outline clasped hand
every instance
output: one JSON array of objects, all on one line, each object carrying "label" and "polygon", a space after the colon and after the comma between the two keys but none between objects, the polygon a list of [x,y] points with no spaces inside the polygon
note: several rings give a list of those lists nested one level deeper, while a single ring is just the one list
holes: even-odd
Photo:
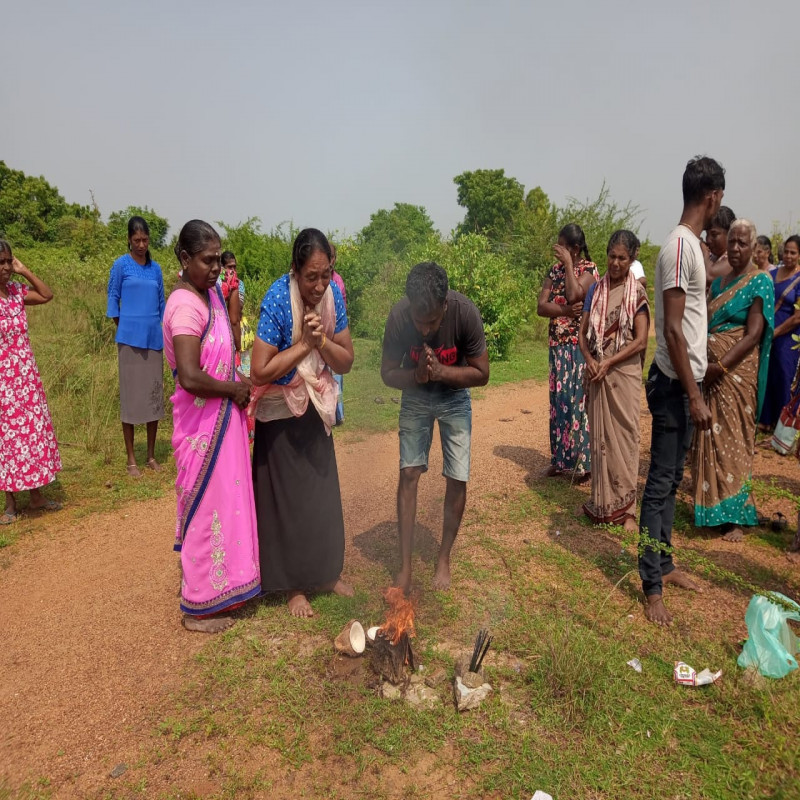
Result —
[{"label": "clasped hand", "polygon": [[426,383],[430,381],[440,381],[442,378],[442,366],[434,352],[429,345],[423,343],[423,348],[419,358],[415,372],[415,376],[417,383]]},{"label": "clasped hand", "polygon": [[324,334],[322,322],[320,315],[312,310],[306,309],[306,314],[304,314],[301,341],[311,349],[319,347],[323,340]]},{"label": "clasped hand", "polygon": [[250,379],[243,375],[239,374],[240,380],[235,382],[231,395],[231,400],[242,410],[246,409],[250,402],[252,383]]},{"label": "clasped hand", "polygon": [[609,363],[607,360],[601,361],[597,361],[594,359],[590,359],[586,361],[586,369],[589,375],[591,382],[599,382],[603,380],[608,373]]}]

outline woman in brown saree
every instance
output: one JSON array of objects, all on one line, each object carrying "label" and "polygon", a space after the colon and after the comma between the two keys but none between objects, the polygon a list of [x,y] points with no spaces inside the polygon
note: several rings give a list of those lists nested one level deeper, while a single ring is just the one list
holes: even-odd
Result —
[{"label": "woman in brown saree", "polygon": [[596,524],[624,525],[626,530],[637,531],[635,517],[640,435],[640,409],[642,378],[642,355],[646,347],[649,328],[649,307],[645,290],[629,270],[638,245],[637,237],[630,231],[620,230],[612,234],[607,248],[608,268],[603,278],[590,288],[585,301],[579,336],[579,345],[585,359],[592,468],[591,499],[582,507],[585,514]]},{"label": "woman in brown saree", "polygon": [[712,416],[711,428],[702,432],[696,431],[692,455],[692,471],[695,483],[695,526],[721,527],[726,541],[741,541],[744,535],[743,527],[757,525],[757,515],[751,492],[751,474],[757,421],[766,391],[769,360],[774,328],[774,290],[768,274],[760,271],[752,260],[756,237],[755,225],[739,218],[731,225],[728,235],[728,258],[732,272],[712,282],[709,294],[708,317],[708,367],[704,381],[704,394]]}]

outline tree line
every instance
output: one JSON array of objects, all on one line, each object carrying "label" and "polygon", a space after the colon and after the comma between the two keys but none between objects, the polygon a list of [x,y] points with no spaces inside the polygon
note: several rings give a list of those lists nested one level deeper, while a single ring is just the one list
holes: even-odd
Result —
[{"label": "tree line", "polygon": [[[329,234],[338,251],[337,268],[346,281],[351,326],[355,335],[380,339],[390,306],[403,294],[406,276],[413,263],[433,259],[446,268],[453,288],[469,296],[480,309],[485,325],[491,358],[506,357],[518,331],[533,319],[542,279],[553,262],[552,247],[562,226],[573,221],[583,226],[592,257],[602,264],[609,235],[618,228],[638,229],[639,208],[630,202],[622,207],[613,201],[606,185],[595,198],[584,201],[570,199],[563,207],[553,203],[539,185],[526,192],[524,185],[501,169],[477,169],[454,177],[458,204],[465,209],[464,220],[447,235],[438,231],[424,207],[403,202],[375,212],[359,233],[346,237]],[[167,273],[173,264],[170,254],[157,252],[169,246],[169,221],[148,207],[130,207],[110,213],[105,222],[96,203],[85,205],[70,203],[43,177],[29,176],[0,162],[0,232],[18,248],[56,247],[65,249],[85,265],[83,272],[102,285],[114,255],[125,241],[127,219],[135,214],[145,217],[151,229],[151,247]],[[298,229],[289,222],[264,231],[257,216],[234,225],[217,221],[226,248],[234,251],[246,286],[251,314],[271,282],[288,269],[292,242]]]}]

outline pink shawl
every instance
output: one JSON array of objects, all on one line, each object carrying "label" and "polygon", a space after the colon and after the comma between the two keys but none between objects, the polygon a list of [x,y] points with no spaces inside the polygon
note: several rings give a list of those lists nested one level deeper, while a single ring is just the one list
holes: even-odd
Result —
[{"label": "pink shawl", "polygon": [[[309,400],[314,404],[323,422],[328,436],[334,425],[338,388],[319,351],[315,348],[297,366],[295,374],[288,384],[270,384],[253,388],[248,414],[263,422],[291,417],[300,417],[306,412]],[[290,274],[290,293],[292,313],[292,345],[301,340],[305,308],[293,270]],[[328,339],[333,338],[335,327],[335,309],[332,289],[328,286],[321,301],[314,309],[321,317],[324,332]]]}]

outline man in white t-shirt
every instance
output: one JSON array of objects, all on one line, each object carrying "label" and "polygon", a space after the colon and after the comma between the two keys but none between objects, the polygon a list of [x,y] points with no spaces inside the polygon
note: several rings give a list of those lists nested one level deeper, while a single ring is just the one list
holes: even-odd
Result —
[{"label": "man in white t-shirt", "polygon": [[709,157],[698,157],[688,162],[683,178],[683,212],[678,226],[670,233],[659,254],[654,276],[656,351],[646,384],[647,401],[652,417],[651,461],[640,509],[640,537],[645,545],[639,558],[639,569],[645,596],[645,612],[648,620],[661,625],[671,625],[672,617],[663,603],[663,584],[671,584],[694,590],[699,589],[684,573],[676,569],[669,553],[677,490],[682,480],[685,457],[690,446],[694,428],[709,429],[711,417],[700,388],[707,368],[707,328],[705,264],[699,238],[719,209],[725,186],[724,168]]}]

